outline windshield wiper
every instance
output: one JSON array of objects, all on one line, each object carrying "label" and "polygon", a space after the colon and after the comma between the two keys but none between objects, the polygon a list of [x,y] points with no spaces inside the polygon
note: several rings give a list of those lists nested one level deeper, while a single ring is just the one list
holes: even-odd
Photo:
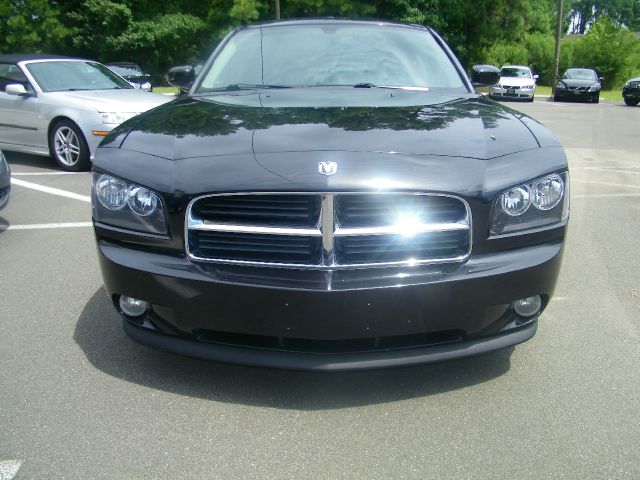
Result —
[{"label": "windshield wiper", "polygon": [[430,90],[429,87],[417,86],[402,86],[382,85],[378,85],[368,82],[361,82],[363,83],[349,84],[337,84],[315,85],[307,85],[303,88],[316,87],[337,87],[360,88],[368,88],[391,89],[398,90],[417,91],[421,91],[426,92]]},{"label": "windshield wiper", "polygon": [[293,87],[285,85],[261,84],[255,84],[237,83],[235,84],[230,84],[225,87],[209,89],[205,91],[238,91],[242,90],[263,89],[287,89]]}]

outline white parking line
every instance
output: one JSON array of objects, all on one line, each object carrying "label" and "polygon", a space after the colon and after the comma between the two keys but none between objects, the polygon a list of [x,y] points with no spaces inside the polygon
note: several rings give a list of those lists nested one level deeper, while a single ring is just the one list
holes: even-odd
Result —
[{"label": "white parking line", "polygon": [[12,172],[11,176],[33,176],[54,175],[87,175],[91,172]]},{"label": "white parking line", "polygon": [[12,178],[11,182],[16,185],[42,192],[82,201],[90,203],[92,199],[88,196],[78,194],[55,188],[40,185],[35,183],[29,182],[14,178]]},{"label": "white parking line", "polygon": [[22,462],[17,460],[11,460],[7,461],[0,461],[0,480],[12,480],[15,476],[21,466]]},{"label": "white parking line", "polygon": [[0,230],[6,231],[7,230],[31,230],[48,229],[71,228],[84,228],[92,226],[92,222],[69,222],[65,223],[59,223],[37,224],[12,225],[0,224]]},{"label": "white parking line", "polygon": [[601,198],[621,198],[636,197],[640,197],[640,193],[615,193],[613,194],[571,194],[571,199],[577,199],[592,198],[596,199]]},{"label": "white parking line", "polygon": [[571,177],[571,182],[574,183],[597,184],[596,185],[612,186],[616,187],[629,188],[640,189],[640,185],[621,184],[617,183],[603,182],[595,181],[583,180],[572,178]]}]

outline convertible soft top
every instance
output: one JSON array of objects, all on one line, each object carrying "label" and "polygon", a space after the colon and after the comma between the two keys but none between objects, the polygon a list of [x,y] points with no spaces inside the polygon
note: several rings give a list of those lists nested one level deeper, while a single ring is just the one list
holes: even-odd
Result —
[{"label": "convertible soft top", "polygon": [[43,60],[56,60],[60,59],[77,60],[81,60],[80,58],[64,56],[60,55],[40,54],[8,54],[4,55],[0,55],[0,63],[17,63],[22,61]]}]

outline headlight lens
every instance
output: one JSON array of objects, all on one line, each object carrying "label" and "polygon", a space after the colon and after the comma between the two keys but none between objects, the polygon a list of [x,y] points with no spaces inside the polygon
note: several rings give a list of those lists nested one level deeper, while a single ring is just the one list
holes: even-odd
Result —
[{"label": "headlight lens", "polygon": [[552,174],[534,180],[528,183],[513,187],[501,193],[494,205],[491,228],[491,234],[498,235],[545,227],[560,223],[568,219],[569,211],[569,180],[568,171],[558,174]]},{"label": "headlight lens", "polygon": [[588,91],[590,92],[594,92],[600,90],[601,86],[600,83],[596,83],[589,87]]},{"label": "headlight lens", "polygon": [[564,83],[560,82],[557,82],[556,84],[556,88],[559,89],[564,89],[565,87]]},{"label": "headlight lens", "polygon": [[151,190],[139,185],[127,182],[121,179],[105,174],[94,172],[93,177],[92,200],[93,217],[98,222],[126,229],[157,234],[166,234],[167,230],[163,204],[159,196]]},{"label": "headlight lens", "polygon": [[564,191],[564,183],[562,179],[559,175],[555,174],[543,178],[537,181],[533,182],[531,192],[531,200],[534,206],[540,210],[549,210],[555,207],[561,201]]},{"label": "headlight lens", "polygon": [[507,191],[500,196],[500,203],[504,213],[510,216],[518,216],[524,213],[530,206],[530,200],[529,185],[523,185],[521,186],[515,187]]},{"label": "headlight lens", "polygon": [[100,115],[104,124],[120,124],[133,117],[139,114],[138,112],[99,112]]}]

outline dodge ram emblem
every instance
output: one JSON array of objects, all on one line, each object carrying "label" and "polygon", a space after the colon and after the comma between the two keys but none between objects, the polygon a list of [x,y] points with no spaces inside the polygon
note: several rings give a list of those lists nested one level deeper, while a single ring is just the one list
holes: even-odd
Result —
[{"label": "dodge ram emblem", "polygon": [[335,162],[331,161],[327,162],[319,162],[318,166],[318,170],[320,174],[327,176],[333,175],[337,172],[338,166],[339,165]]}]

